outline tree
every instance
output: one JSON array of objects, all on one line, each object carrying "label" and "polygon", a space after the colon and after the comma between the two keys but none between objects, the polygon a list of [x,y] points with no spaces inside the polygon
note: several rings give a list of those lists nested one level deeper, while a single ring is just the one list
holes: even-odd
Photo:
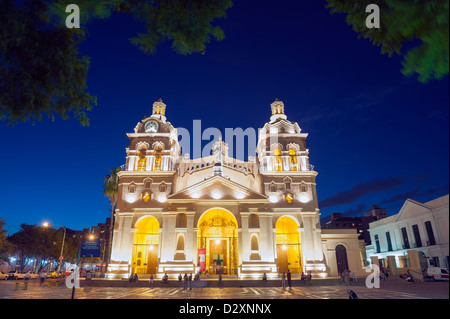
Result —
[{"label": "tree", "polygon": [[94,20],[109,18],[114,12],[129,14],[145,26],[146,31],[132,38],[131,42],[147,53],[155,53],[157,45],[165,40],[172,41],[172,47],[175,52],[182,54],[188,54],[205,51],[206,44],[213,38],[221,41],[224,37],[223,31],[218,27],[212,25],[212,21],[225,16],[225,12],[232,4],[231,0],[103,0],[99,1],[81,0],[76,2],[80,9],[81,28],[68,29],[64,24],[68,14],[65,10],[67,5],[74,1],[60,0],[2,0],[0,6],[0,119],[13,125],[20,121],[41,121],[44,116],[54,119],[56,114],[66,119],[73,115],[84,126],[90,124],[87,114],[97,103],[96,97],[88,94],[86,81],[89,65],[89,57],[80,55],[78,47],[85,38],[85,24]]},{"label": "tree", "polygon": [[[401,0],[327,0],[327,8],[331,8],[331,13],[347,13],[346,21],[359,34],[359,38],[369,39],[374,45],[381,46],[381,53],[391,56],[394,54],[403,55],[402,72],[407,77],[418,73],[418,81],[425,83],[433,79],[443,79],[449,72],[449,0],[413,0],[409,1]],[[380,9],[380,19],[381,25],[379,29],[375,28],[370,29],[366,27],[366,18],[368,14],[365,9],[370,4],[377,4]]]},{"label": "tree", "polygon": [[8,241],[6,236],[7,232],[4,227],[7,224],[3,221],[5,220],[0,219],[0,263],[1,265],[1,261],[9,262],[9,258],[11,247],[11,246]]},{"label": "tree", "polygon": [[119,179],[118,173],[122,170],[118,167],[111,170],[109,174],[104,177],[104,182],[103,187],[104,195],[110,200],[111,208],[110,228],[109,235],[109,241],[108,245],[106,263],[109,263],[111,254],[112,240],[114,225],[114,213],[117,202],[118,191]]}]

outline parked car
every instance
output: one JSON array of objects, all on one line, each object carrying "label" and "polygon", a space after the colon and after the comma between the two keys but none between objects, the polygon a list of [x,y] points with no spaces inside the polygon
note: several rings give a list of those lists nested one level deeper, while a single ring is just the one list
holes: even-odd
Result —
[{"label": "parked car", "polygon": [[8,274],[6,273],[0,272],[0,280],[7,280],[8,276]]},{"label": "parked car", "polygon": [[426,274],[426,278],[432,281],[438,280],[447,281],[449,280],[449,269],[445,268],[437,267],[428,267],[425,274]]},{"label": "parked car", "polygon": [[39,278],[39,275],[31,271],[28,272],[24,274],[24,278],[28,277],[30,279],[35,279]]},{"label": "parked car", "polygon": [[19,271],[16,271],[12,270],[14,271],[9,271],[8,274],[8,278],[6,279],[11,280],[24,279],[24,274]]}]

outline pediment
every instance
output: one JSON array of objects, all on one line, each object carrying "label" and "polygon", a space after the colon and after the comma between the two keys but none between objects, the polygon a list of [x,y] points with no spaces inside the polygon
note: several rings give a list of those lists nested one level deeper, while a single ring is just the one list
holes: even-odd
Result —
[{"label": "pediment", "polygon": [[395,219],[394,222],[419,216],[424,214],[424,213],[428,212],[433,209],[432,208],[422,203],[415,201],[411,199],[407,199],[400,210]]},{"label": "pediment", "polygon": [[183,200],[190,200],[194,201],[203,200],[233,200],[242,201],[255,200],[264,202],[268,201],[268,197],[251,189],[241,185],[221,176],[217,175],[204,180],[198,183],[188,187],[178,192],[168,196],[168,201]]}]

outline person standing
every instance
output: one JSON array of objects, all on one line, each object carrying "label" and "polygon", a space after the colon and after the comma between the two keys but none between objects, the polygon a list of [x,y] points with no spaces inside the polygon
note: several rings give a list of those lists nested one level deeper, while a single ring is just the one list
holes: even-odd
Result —
[{"label": "person standing", "polygon": [[284,291],[286,288],[286,277],[285,272],[283,272],[282,277],[282,287]]},{"label": "person standing", "polygon": [[191,273],[188,278],[189,284],[189,290],[192,290],[192,273]]},{"label": "person standing", "polygon": [[221,289],[223,287],[223,283],[222,274],[219,274],[219,279],[218,284]]},{"label": "person standing", "polygon": [[150,276],[150,282],[149,280],[150,284],[153,284],[154,278],[152,273]]},{"label": "person standing", "polygon": [[187,290],[188,284],[188,278],[187,273],[185,273],[184,278],[184,290]]},{"label": "person standing", "polygon": [[287,280],[289,288],[290,291],[292,289],[291,274],[290,269],[289,271],[288,269],[287,276]]}]

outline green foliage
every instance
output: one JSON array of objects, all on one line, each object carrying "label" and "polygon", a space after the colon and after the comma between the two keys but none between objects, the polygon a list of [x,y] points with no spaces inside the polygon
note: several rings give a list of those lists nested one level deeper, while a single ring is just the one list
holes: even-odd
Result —
[{"label": "green foliage", "polygon": [[[41,260],[53,260],[57,261],[60,254],[63,237],[63,231],[51,228],[45,228],[34,225],[29,225],[24,223],[20,225],[20,230],[8,237],[9,243],[13,246],[12,251],[14,254],[18,254],[20,258],[20,269],[23,269],[29,261],[31,259],[37,258]],[[67,260],[75,258],[78,251],[79,242],[79,238],[72,238],[66,235],[64,249],[65,260]]]},{"label": "green foliage", "polygon": [[[412,0],[408,1],[402,0],[327,0],[327,8],[331,8],[331,13],[347,13],[346,21],[359,34],[359,38],[369,39],[374,45],[381,46],[381,53],[391,56],[395,53],[404,56],[402,73],[407,76],[418,74],[418,80],[425,83],[433,79],[441,79],[449,73],[449,0]],[[380,17],[381,25],[380,29],[368,29],[365,24],[367,14],[364,9],[371,3],[380,6]]]},{"label": "green foliage", "polygon": [[3,221],[5,220],[0,219],[0,261],[4,261],[8,262],[11,249],[12,248],[7,239],[7,231],[3,227],[7,224]]},{"label": "green foliage", "polygon": [[11,124],[15,124],[20,120],[41,121],[44,115],[52,119],[57,114],[66,120],[71,113],[83,125],[89,124],[86,112],[91,110],[96,103],[96,99],[86,92],[86,79],[89,66],[89,58],[80,55],[77,49],[84,37],[83,31],[74,32],[64,27],[54,27],[45,16],[46,7],[42,1],[25,1],[23,5],[19,6],[12,0],[0,1],[0,68],[0,119],[7,121]]},{"label": "green foliage", "polygon": [[[214,38],[221,41],[225,36],[220,27],[212,25],[213,20],[224,17],[227,9],[233,5],[231,0],[87,0],[72,1],[68,0],[2,0],[0,6],[0,119],[13,125],[20,121],[41,121],[44,116],[54,119],[56,114],[67,120],[72,114],[84,126],[90,124],[87,114],[97,103],[96,97],[88,94],[86,81],[89,65],[89,57],[80,55],[77,49],[85,37],[86,24],[95,20],[109,18],[114,13],[122,13],[129,14],[144,25],[146,32],[137,35],[129,41],[147,53],[155,53],[158,44],[164,41],[172,41],[172,49],[179,54],[204,53],[207,44]],[[81,29],[69,29],[64,25],[67,17],[66,7],[73,2],[80,7]]]}]

